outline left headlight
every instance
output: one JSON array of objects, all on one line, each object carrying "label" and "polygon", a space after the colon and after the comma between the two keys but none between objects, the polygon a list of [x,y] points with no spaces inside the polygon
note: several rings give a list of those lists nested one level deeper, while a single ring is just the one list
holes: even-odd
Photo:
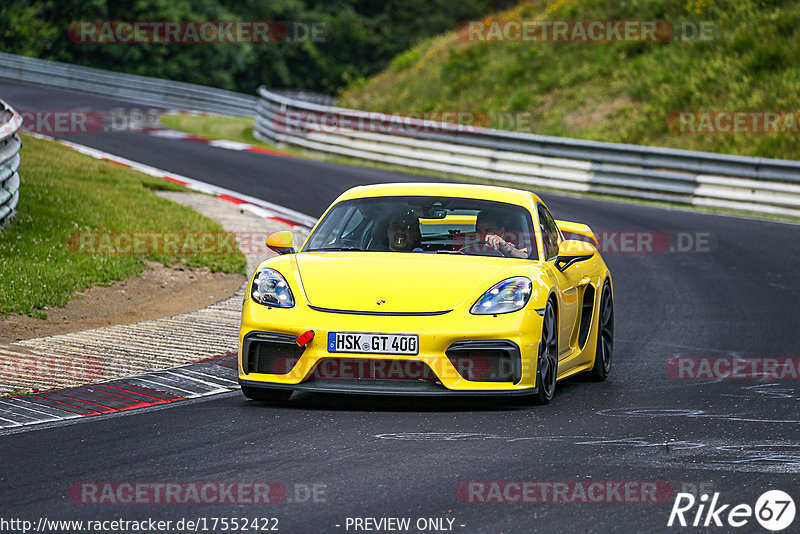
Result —
[{"label": "left headlight", "polygon": [[532,288],[532,283],[528,278],[522,277],[515,277],[501,281],[485,292],[483,296],[474,304],[470,311],[473,314],[483,314],[490,315],[508,313],[520,310],[526,305],[530,297]]},{"label": "left headlight", "polygon": [[285,308],[289,308],[294,306],[294,300],[293,295],[285,279],[278,271],[268,268],[264,268],[256,272],[251,289],[251,298],[256,302],[263,305]]}]

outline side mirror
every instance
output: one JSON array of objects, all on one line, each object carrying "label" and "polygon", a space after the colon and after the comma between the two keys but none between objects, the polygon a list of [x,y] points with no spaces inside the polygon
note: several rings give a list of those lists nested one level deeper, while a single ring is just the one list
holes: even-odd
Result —
[{"label": "side mirror", "polygon": [[291,231],[283,231],[274,233],[268,236],[266,243],[267,247],[281,255],[286,254],[290,254],[295,252],[294,245],[294,237]]},{"label": "side mirror", "polygon": [[565,240],[560,244],[558,256],[555,265],[562,273],[572,264],[592,258],[597,250],[591,243],[575,240]]}]

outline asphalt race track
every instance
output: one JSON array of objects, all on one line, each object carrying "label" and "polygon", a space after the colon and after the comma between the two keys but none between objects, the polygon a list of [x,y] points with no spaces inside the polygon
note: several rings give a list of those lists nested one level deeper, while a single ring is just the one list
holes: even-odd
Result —
[{"label": "asphalt race track", "polygon": [[[800,291],[794,275],[800,256],[800,226],[547,194],[542,195],[557,218],[585,222],[607,238],[604,256],[614,275],[616,338],[613,371],[607,383],[560,382],[554,402],[542,408],[485,399],[419,399],[296,394],[288,404],[272,405],[248,401],[237,392],[126,413],[0,434],[0,517],[28,519],[206,519],[208,527],[212,518],[277,518],[281,533],[356,532],[353,518],[411,518],[412,533],[419,518],[450,518],[455,532],[703,532],[703,528],[666,526],[678,491],[719,493],[719,503],[732,505],[753,505],[767,489],[785,490],[800,507],[800,380],[679,379],[669,375],[667,363],[673,357],[797,358],[800,341]],[[428,181],[424,177],[290,158],[226,150],[202,144],[130,132],[63,135],[75,142],[267,200],[316,216],[342,191],[357,184],[391,181]],[[75,496],[75,489],[105,482],[278,482],[287,489],[286,501],[276,504],[90,504]],[[468,483],[481,480],[488,489],[491,481],[569,482],[570,502],[526,503],[469,502]],[[18,109],[101,109],[125,104],[101,98],[2,81],[0,96]],[[572,492],[593,482],[626,482],[629,489],[644,481],[669,490],[652,503],[635,502],[635,497],[606,492],[608,502],[583,502]],[[665,250],[616,252],[623,232],[671,239]],[[753,517],[738,532],[766,532]],[[732,526],[713,527],[708,532],[731,532]],[[785,532],[798,532],[800,518]],[[685,514],[693,522],[697,505]]]}]

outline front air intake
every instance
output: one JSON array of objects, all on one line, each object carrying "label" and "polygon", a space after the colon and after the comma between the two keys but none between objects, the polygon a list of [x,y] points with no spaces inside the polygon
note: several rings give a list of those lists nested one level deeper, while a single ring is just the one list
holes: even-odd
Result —
[{"label": "front air intake", "polygon": [[253,373],[276,374],[281,375],[289,373],[297,362],[305,349],[297,345],[294,336],[282,334],[250,332],[244,339],[242,350],[242,365],[245,374]]},{"label": "front air intake", "polygon": [[446,354],[450,362],[464,379],[477,382],[506,382],[519,383],[522,376],[520,350],[516,344],[507,340],[483,340],[479,341],[462,341],[454,343],[447,349]]}]

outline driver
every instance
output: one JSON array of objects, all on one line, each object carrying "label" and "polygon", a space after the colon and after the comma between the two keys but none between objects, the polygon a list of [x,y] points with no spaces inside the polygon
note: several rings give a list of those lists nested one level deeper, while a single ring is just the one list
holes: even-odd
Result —
[{"label": "driver", "polygon": [[518,249],[512,242],[504,240],[505,229],[504,224],[500,218],[495,214],[489,211],[482,211],[478,213],[476,221],[476,231],[483,237],[483,241],[489,246],[497,250],[506,256],[521,258],[528,258],[528,250]]},{"label": "driver", "polygon": [[421,236],[419,219],[412,210],[408,210],[395,215],[390,222],[387,231],[387,237],[390,250],[396,252],[422,252],[421,245]]}]

